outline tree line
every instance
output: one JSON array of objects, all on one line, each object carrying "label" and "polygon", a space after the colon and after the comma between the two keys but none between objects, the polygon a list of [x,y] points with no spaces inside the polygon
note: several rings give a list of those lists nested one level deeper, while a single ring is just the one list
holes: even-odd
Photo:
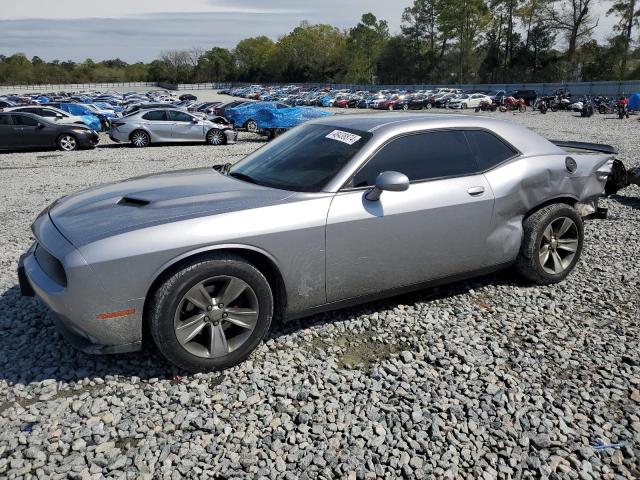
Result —
[{"label": "tree line", "polygon": [[607,12],[616,22],[613,31],[600,43],[592,37],[600,19],[591,11],[598,3],[594,0],[417,0],[402,13],[400,32],[391,35],[387,22],[370,13],[364,14],[358,24],[347,30],[324,24],[304,22],[276,41],[262,35],[241,40],[234,49],[215,47],[165,51],[153,62],[129,64],[118,59],[95,62],[89,59],[81,63],[55,60],[47,63],[38,57],[28,59],[24,54],[0,55],[0,83],[73,83],[139,81],[161,81],[176,83],[243,81],[248,82],[292,83],[315,82],[368,84],[484,83],[620,80],[640,78],[640,0],[613,0]]}]

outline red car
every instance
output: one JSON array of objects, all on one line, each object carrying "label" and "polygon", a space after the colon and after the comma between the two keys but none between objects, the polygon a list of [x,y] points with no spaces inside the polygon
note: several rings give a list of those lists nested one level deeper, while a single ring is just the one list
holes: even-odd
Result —
[{"label": "red car", "polygon": [[349,99],[346,97],[338,97],[334,102],[334,107],[341,108],[349,108]]},{"label": "red car", "polygon": [[380,104],[379,108],[385,110],[394,110],[396,103],[401,99],[397,96],[393,96]]}]

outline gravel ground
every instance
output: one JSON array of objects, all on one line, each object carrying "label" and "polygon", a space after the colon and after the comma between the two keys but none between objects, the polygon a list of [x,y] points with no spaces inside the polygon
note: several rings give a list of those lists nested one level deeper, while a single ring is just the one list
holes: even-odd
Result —
[{"label": "gravel ground", "polygon": [[[304,319],[275,329],[247,362],[226,372],[183,376],[153,352],[110,357],[89,357],[65,345],[40,301],[19,297],[15,269],[18,257],[32,242],[29,224],[44,207],[59,196],[92,185],[147,173],[233,162],[264,143],[258,137],[242,134],[239,144],[227,147],[171,146],[134,150],[107,142],[93,151],[0,154],[0,442],[0,478],[325,478],[543,478],[626,479],[640,478],[639,233],[640,188],[632,187],[603,202],[611,210],[610,220],[588,222],[583,259],[567,281],[551,287],[529,287],[508,272]],[[525,124],[548,137],[610,143],[620,148],[620,158],[628,165],[639,165],[638,123],[599,116],[584,120],[567,113],[495,115]],[[619,447],[593,448],[596,441]]]}]

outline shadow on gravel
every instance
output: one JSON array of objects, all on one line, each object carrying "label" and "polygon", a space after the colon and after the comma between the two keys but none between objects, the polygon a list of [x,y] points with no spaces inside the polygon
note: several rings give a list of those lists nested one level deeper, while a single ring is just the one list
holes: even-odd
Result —
[{"label": "shadow on gravel", "polygon": [[[489,285],[496,286],[516,286],[521,285],[519,278],[509,270],[500,272],[440,286],[426,288],[415,292],[403,294],[355,306],[322,313],[293,321],[289,323],[278,323],[272,328],[268,338],[273,339],[304,329],[325,324],[353,320],[353,318],[383,310],[392,310],[401,305],[413,305],[419,303],[428,303],[438,299],[451,298],[466,294],[471,290],[477,290]],[[478,299],[478,309],[491,310],[493,306]]]},{"label": "shadow on gravel", "polygon": [[[148,346],[140,352],[127,354],[98,356],[85,354],[68,345],[57,330],[47,307],[35,298],[21,297],[19,288],[15,286],[0,295],[0,380],[5,380],[10,384],[25,384],[50,379],[68,382],[112,376],[137,377],[143,380],[155,378],[168,379],[187,374],[167,362],[155,348]],[[363,315],[368,315],[381,310],[392,310],[400,305],[410,305],[430,302],[436,299],[455,297],[466,293],[472,289],[479,289],[487,285],[518,285],[517,279],[507,271],[439,287],[435,287],[339,310],[319,314],[287,323],[275,323],[268,336],[269,339],[276,339],[304,329],[325,324],[348,321]],[[492,306],[479,299],[478,309],[490,310]],[[222,378],[223,373],[212,381]]]},{"label": "shadow on gravel", "polygon": [[640,210],[640,198],[636,197],[623,196],[617,195],[613,195],[611,198],[618,203],[625,206],[629,207],[633,209]]},{"label": "shadow on gravel", "polygon": [[137,353],[109,356],[97,356],[85,354],[68,345],[57,330],[47,307],[36,298],[21,297],[19,286],[14,286],[0,295],[0,380],[5,380],[10,384],[24,384],[50,379],[66,382],[71,382],[84,379],[103,378],[116,375],[129,377],[136,376],[143,380],[153,378],[165,379],[183,373],[169,363],[158,353],[150,348]]}]

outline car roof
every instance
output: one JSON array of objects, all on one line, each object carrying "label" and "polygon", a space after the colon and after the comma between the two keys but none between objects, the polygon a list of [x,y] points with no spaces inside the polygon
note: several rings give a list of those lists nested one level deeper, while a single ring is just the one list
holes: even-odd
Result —
[{"label": "car roof", "polygon": [[488,130],[495,133],[513,146],[525,155],[534,155],[557,154],[562,153],[561,149],[542,137],[523,126],[516,123],[484,116],[457,114],[392,113],[337,115],[313,120],[309,123],[319,124],[341,128],[345,128],[370,132],[377,136],[389,137],[401,134],[427,130],[465,128]]}]

